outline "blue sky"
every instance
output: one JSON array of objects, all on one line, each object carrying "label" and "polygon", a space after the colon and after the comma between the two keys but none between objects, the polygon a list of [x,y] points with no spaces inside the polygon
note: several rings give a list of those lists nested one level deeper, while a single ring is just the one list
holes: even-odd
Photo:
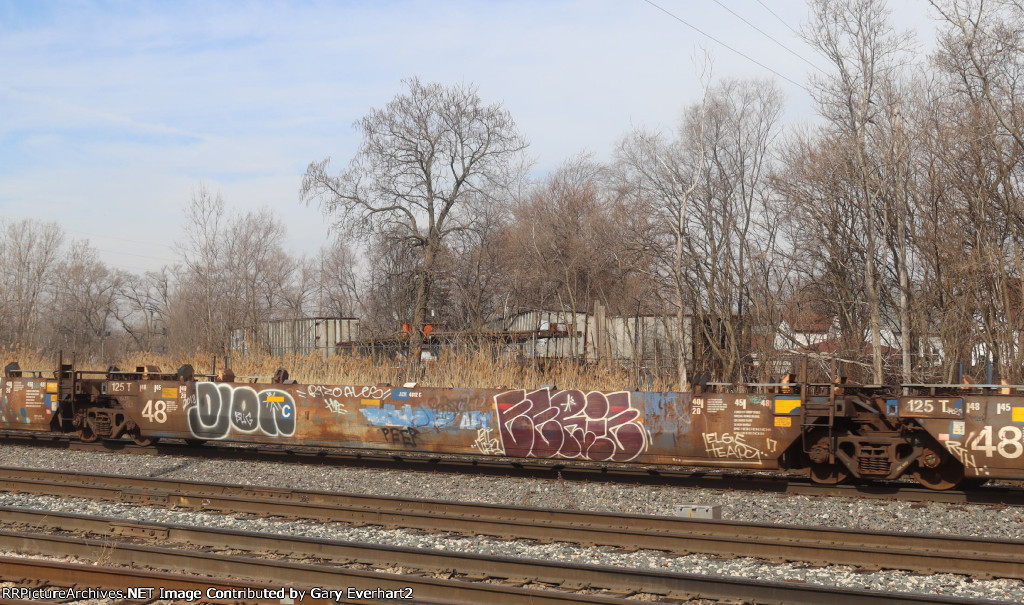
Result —
[{"label": "blue sky", "polygon": [[[681,109],[699,95],[693,56],[702,45],[714,54],[714,76],[776,78],[774,74],[699,34],[644,0],[293,2],[120,2],[0,0],[0,216],[15,220],[28,217],[58,221],[73,238],[88,238],[108,264],[138,273],[176,261],[173,244],[186,228],[183,207],[201,181],[239,210],[269,207],[287,225],[292,253],[312,253],[329,238],[325,220],[316,209],[300,205],[297,192],[308,162],[332,156],[335,169],[344,166],[359,143],[352,123],[402,90],[401,79],[416,76],[425,81],[476,83],[484,100],[504,102],[530,144],[538,176],[583,150],[607,160],[617,139],[634,127],[673,128]],[[824,65],[793,32],[807,17],[806,5],[796,0],[655,0],[656,4],[792,80],[805,85],[811,67],[723,8],[731,9],[813,63]],[[899,27],[930,28],[932,19],[925,0],[891,0]],[[787,98],[786,122],[811,121],[813,108],[805,90],[780,79]],[[932,44],[930,30],[918,34],[924,51]]]}]

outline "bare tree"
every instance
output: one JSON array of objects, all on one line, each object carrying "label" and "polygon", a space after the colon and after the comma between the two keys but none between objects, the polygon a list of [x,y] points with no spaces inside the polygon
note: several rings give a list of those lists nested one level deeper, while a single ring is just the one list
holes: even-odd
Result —
[{"label": "bare tree", "polygon": [[803,33],[805,39],[831,62],[834,70],[825,76],[812,78],[813,94],[822,114],[835,131],[834,142],[849,148],[852,188],[849,193],[860,216],[856,229],[863,230],[865,241],[863,281],[868,312],[874,383],[883,382],[882,331],[883,324],[882,291],[883,270],[886,265],[883,243],[889,228],[887,214],[877,212],[884,187],[877,175],[886,172],[872,152],[872,143],[886,115],[892,113],[892,97],[882,93],[898,78],[900,68],[908,57],[909,35],[895,32],[889,21],[889,12],[883,0],[813,0],[811,4],[812,20]]},{"label": "bare tree", "polygon": [[508,298],[510,284],[508,267],[512,260],[507,247],[507,239],[509,227],[509,212],[506,203],[478,204],[473,228],[452,234],[444,248],[441,275],[446,276],[447,288],[450,297],[448,308],[443,310],[445,319],[452,327],[477,331],[483,330],[487,321],[502,314]]},{"label": "bare tree", "polygon": [[[687,284],[687,259],[688,215],[693,196],[707,168],[707,152],[703,135],[706,100],[706,96],[698,104],[690,108],[676,140],[667,140],[662,134],[638,130],[626,136],[619,144],[617,150],[617,161],[628,194],[636,200],[637,205],[654,216],[655,230],[668,236],[667,246],[672,252],[666,269],[673,295],[670,300],[676,312],[676,360],[680,391],[689,390],[688,363],[692,349],[691,337],[686,330],[688,312],[692,310],[691,291]],[[707,70],[702,76],[705,96],[707,89]]]},{"label": "bare tree", "polygon": [[37,346],[41,344],[40,336],[44,311],[52,300],[52,287],[57,279],[56,268],[61,259],[60,255],[65,236],[63,231],[55,222],[45,223],[32,219],[26,219],[18,222],[6,224],[0,244],[0,275],[3,292],[0,298],[0,331],[6,333],[8,342],[30,346]]},{"label": "bare tree", "polygon": [[976,361],[993,364],[1002,376],[1017,381],[1024,363],[1024,350],[1018,345],[1024,325],[1021,309],[1024,298],[1024,195],[1024,89],[1020,86],[1024,75],[1024,4],[1016,0],[992,0],[984,3],[960,0],[932,1],[944,21],[935,58],[944,97],[935,99],[935,113],[956,116],[944,124],[936,121],[930,131],[944,143],[934,149],[934,155],[947,170],[943,176],[952,217],[963,229],[957,262],[943,268],[949,273],[969,278],[971,285],[956,302],[962,304],[963,325],[957,334],[968,335],[977,347],[972,351],[958,350],[961,359],[976,355]]},{"label": "bare tree", "polygon": [[364,239],[384,232],[401,237],[404,244],[416,250],[420,258],[416,274],[416,298],[412,319],[410,371],[418,366],[423,335],[435,274],[435,263],[445,241],[451,234],[472,227],[473,216],[467,201],[482,203],[501,195],[521,177],[522,153],[526,145],[509,113],[499,104],[485,105],[474,86],[425,84],[414,78],[403,81],[408,90],[396,96],[384,109],[374,109],[355,124],[362,134],[361,145],[347,168],[338,177],[328,173],[329,158],[309,164],[299,193],[305,202],[317,202],[325,213],[335,217],[337,227]]},{"label": "bare tree", "polygon": [[77,241],[67,250],[65,258],[56,269],[61,278],[55,282],[53,302],[48,311],[47,322],[49,329],[54,332],[51,347],[82,354],[92,354],[102,361],[107,358],[106,342],[111,336],[111,329],[116,313],[119,292],[126,277],[123,272],[112,270],[99,260],[96,252],[84,241]]},{"label": "bare tree", "polygon": [[321,249],[315,261],[319,266],[316,292],[313,293],[317,299],[316,306],[321,314],[344,317],[351,317],[357,314],[359,307],[358,259],[342,237],[338,236]]},{"label": "bare tree", "polygon": [[940,50],[938,57],[940,66],[958,75],[967,94],[983,99],[1004,130],[1020,147],[1024,148],[1024,102],[1022,84],[1024,73],[1024,4],[1019,0],[991,0],[987,2],[967,0],[929,0],[949,27],[940,36]]},{"label": "bare tree", "polygon": [[[297,262],[283,251],[282,243],[286,230],[267,208],[239,215],[230,220],[223,240],[226,245],[225,254],[220,264],[222,268],[220,278],[229,286],[226,299],[221,303],[229,312],[228,327],[256,330],[261,322],[272,319],[286,307],[281,297],[292,278],[296,276]],[[289,318],[296,317],[289,312]]]},{"label": "bare tree", "polygon": [[131,339],[136,349],[147,352],[165,350],[164,338],[167,329],[166,315],[170,302],[172,272],[167,266],[158,271],[147,272],[140,276],[128,274],[124,278],[120,286],[118,298],[119,302],[115,310],[116,318],[122,329]]},{"label": "bare tree", "polygon": [[183,263],[182,274],[178,276],[178,292],[189,301],[184,308],[189,310],[175,323],[180,339],[186,329],[198,335],[198,339],[186,338],[183,343],[192,341],[206,352],[218,353],[223,351],[226,343],[227,324],[223,305],[227,300],[227,284],[221,268],[224,264],[227,251],[223,232],[227,228],[226,209],[224,201],[220,194],[213,195],[203,183],[194,190],[186,212],[186,227],[183,241],[176,244]]},{"label": "bare tree", "polygon": [[297,262],[282,249],[285,228],[267,209],[231,215],[220,194],[214,195],[201,184],[196,190],[186,211],[186,236],[177,247],[183,261],[178,270],[171,304],[167,314],[176,349],[223,353],[228,349],[231,330],[244,329],[249,338],[258,337],[260,324],[279,315],[294,317],[294,305],[284,297],[301,276]]}]

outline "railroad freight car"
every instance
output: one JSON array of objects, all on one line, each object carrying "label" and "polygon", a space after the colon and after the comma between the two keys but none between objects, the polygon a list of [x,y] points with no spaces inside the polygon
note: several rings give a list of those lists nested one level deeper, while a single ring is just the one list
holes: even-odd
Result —
[{"label": "railroad freight car", "polygon": [[533,459],[749,469],[804,469],[818,483],[834,483],[850,478],[874,480],[911,476],[935,490],[995,478],[1024,478],[1024,397],[1011,386],[918,385],[898,388],[847,384],[813,384],[794,380],[770,384],[714,385],[699,393],[538,389],[496,389],[297,384],[281,369],[270,382],[237,382],[229,371],[217,377],[196,375],[188,365],[170,374],[148,366],[131,371],[84,372],[61,362],[55,372],[25,371],[8,364],[0,388],[0,429],[77,434],[83,441],[130,438],[143,446],[168,437],[194,443],[217,440]]}]

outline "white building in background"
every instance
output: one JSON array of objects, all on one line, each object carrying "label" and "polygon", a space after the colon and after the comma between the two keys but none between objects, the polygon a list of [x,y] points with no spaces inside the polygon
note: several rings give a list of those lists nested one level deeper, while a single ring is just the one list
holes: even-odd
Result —
[{"label": "white building in background", "polygon": [[[493,320],[488,326],[493,332],[505,333],[506,349],[524,357],[543,358],[569,358],[584,361],[610,360],[627,361],[649,361],[674,360],[676,343],[678,339],[678,317],[655,315],[613,316],[606,314],[603,307],[598,305],[593,313],[544,310],[524,311]],[[685,350],[692,352],[692,318],[687,316],[684,327]]]},{"label": "white building in background", "polygon": [[302,355],[316,353],[326,360],[348,347],[359,338],[359,318],[339,318],[317,317],[266,321],[260,323],[256,329],[235,329],[231,331],[230,349],[236,354],[259,352],[277,356],[292,354]]}]

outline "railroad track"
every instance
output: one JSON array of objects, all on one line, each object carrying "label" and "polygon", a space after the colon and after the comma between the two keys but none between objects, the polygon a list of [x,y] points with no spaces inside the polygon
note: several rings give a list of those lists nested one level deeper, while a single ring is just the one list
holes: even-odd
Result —
[{"label": "railroad track", "polygon": [[649,549],[680,555],[693,552],[732,557],[753,557],[774,561],[797,561],[819,564],[851,565],[869,569],[901,569],[924,573],[957,573],[983,578],[996,577],[1024,579],[1024,542],[944,535],[898,534],[818,527],[776,525],[524,507],[233,485],[228,484],[0,467],[0,486],[2,490],[229,513],[243,513],[295,519],[366,524],[468,534],[610,546],[632,550]]},{"label": "railroad track", "polygon": [[959,490],[936,491],[908,482],[877,482],[828,486],[813,483],[806,476],[795,474],[769,474],[763,471],[745,472],[687,467],[649,466],[558,461],[446,456],[425,452],[362,450],[221,443],[193,446],[163,441],[155,446],[139,446],[127,441],[83,443],[71,436],[58,436],[6,431],[0,433],[0,444],[35,446],[93,452],[116,452],[128,455],[169,455],[195,458],[295,463],[460,473],[489,474],[501,476],[555,477],[567,480],[605,481],[617,483],[773,493],[793,495],[865,498],[951,504],[983,504],[1024,506],[1024,487],[1006,484]]},{"label": "railroad track", "polygon": [[[33,528],[32,532],[0,530],[0,548],[42,556],[102,559],[104,568],[78,563],[43,562],[35,572],[25,559],[0,558],[8,575],[50,581],[46,572],[66,574],[86,573],[90,575],[72,576],[79,585],[91,583],[109,588],[142,586],[198,590],[207,596],[212,586],[221,591],[251,587],[248,593],[231,592],[232,598],[206,600],[216,602],[282,603],[282,596],[308,595],[299,602],[347,602],[348,588],[364,591],[394,591],[395,595],[414,597],[416,603],[531,603],[537,605],[566,605],[582,603],[620,605],[638,602],[624,597],[642,592],[647,599],[682,603],[693,598],[761,603],[822,603],[848,604],[937,603],[980,604],[993,602],[770,582],[477,555],[422,549],[415,549],[148,522],[144,523],[68,513],[59,514],[8,507],[1,509],[5,524]],[[275,585],[232,582],[226,586],[221,578],[275,578]],[[344,567],[352,563],[405,571],[403,575]],[[95,535],[100,539],[75,536],[53,536],[39,532],[40,528]],[[146,571],[122,569],[127,565],[146,567]],[[273,558],[285,552],[288,560]],[[169,569],[188,576],[167,574]],[[256,594],[271,596],[244,598]]]}]

